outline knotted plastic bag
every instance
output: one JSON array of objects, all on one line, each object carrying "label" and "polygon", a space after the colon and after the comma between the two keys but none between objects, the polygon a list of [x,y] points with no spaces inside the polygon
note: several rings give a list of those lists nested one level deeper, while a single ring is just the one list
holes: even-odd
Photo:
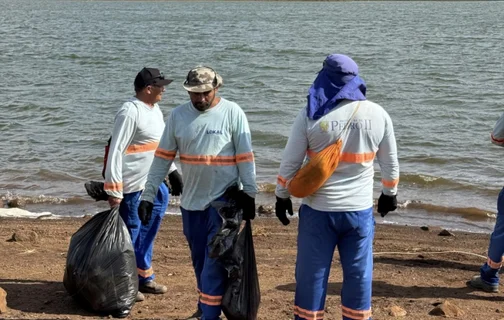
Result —
[{"label": "knotted plastic bag", "polygon": [[97,201],[107,201],[109,196],[108,195],[104,190],[104,184],[103,182],[93,181],[89,181],[85,183],[85,188],[88,195]]},{"label": "knotted plastic bag", "polygon": [[226,264],[226,259],[230,258],[233,252],[234,245],[236,241],[242,220],[242,210],[238,208],[236,199],[238,192],[238,187],[229,187],[224,195],[225,201],[213,201],[211,204],[217,211],[223,220],[222,226],[212,239],[209,245],[209,258],[217,258],[221,263]]},{"label": "knotted plastic bag", "polygon": [[243,229],[240,233],[234,247],[233,252],[234,264],[226,267],[229,277],[226,290],[222,300],[222,309],[225,315],[228,320],[256,320],[261,298],[260,291],[252,232],[250,220],[247,220]]},{"label": "knotted plastic bag", "polygon": [[69,246],[63,283],[68,293],[81,305],[98,313],[122,318],[128,316],[135,302],[138,289],[138,279],[135,256],[130,235],[126,226],[119,214],[119,210],[117,206],[116,208],[99,213],[94,216],[73,234]]},{"label": "knotted plastic bag", "polygon": [[240,231],[242,219],[242,209],[237,206],[236,198],[238,193],[238,189],[233,187],[227,190],[224,196],[225,201],[216,201],[212,203],[224,221],[220,229],[212,239],[209,245],[209,256],[218,260],[228,273],[228,279],[221,306],[227,320],[256,320],[260,301],[260,292],[252,233],[251,224],[249,220],[245,223],[245,227]]}]

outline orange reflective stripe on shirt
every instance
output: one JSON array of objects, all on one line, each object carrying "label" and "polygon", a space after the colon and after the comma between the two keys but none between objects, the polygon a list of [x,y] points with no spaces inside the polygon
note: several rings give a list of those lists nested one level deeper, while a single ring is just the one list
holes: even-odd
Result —
[{"label": "orange reflective stripe on shirt", "polygon": [[236,161],[237,163],[252,162],[254,161],[254,156],[252,152],[246,152],[248,153],[244,153],[236,155]]},{"label": "orange reflective stripe on shirt", "polygon": [[361,163],[373,161],[375,157],[375,153],[374,152],[371,152],[367,153],[342,153],[340,157],[340,161],[352,163]]},{"label": "orange reflective stripe on shirt", "polygon": [[394,188],[398,185],[399,181],[399,178],[392,180],[387,180],[383,179],[381,180],[383,185],[384,186],[388,188]]},{"label": "orange reflective stripe on shirt", "polygon": [[282,186],[285,187],[286,187],[287,181],[286,179],[279,175],[277,177],[277,183]]},{"label": "orange reflective stripe on shirt", "polygon": [[109,182],[110,183],[104,183],[104,190],[107,191],[122,191],[123,189],[123,183],[121,182],[117,183],[113,183]]},{"label": "orange reflective stripe on shirt", "polygon": [[323,319],[324,315],[324,310],[315,311],[311,311],[301,308],[297,306],[294,306],[294,314],[301,318],[308,320],[319,320]]},{"label": "orange reflective stripe on shirt", "polygon": [[127,154],[140,153],[145,152],[152,151],[156,150],[159,144],[159,141],[155,141],[153,142],[149,142],[151,143],[132,145],[128,146],[125,153]]},{"label": "orange reflective stripe on shirt", "polygon": [[358,320],[368,320],[372,315],[371,309],[367,310],[357,310],[349,308],[342,306],[342,315],[351,319]]},{"label": "orange reflective stripe on shirt", "polygon": [[202,293],[200,293],[200,302],[211,306],[220,306],[222,301],[222,296],[214,296]]},{"label": "orange reflective stripe on shirt", "polygon": [[195,165],[204,165],[223,166],[227,166],[236,165],[236,158],[235,156],[203,155],[192,155],[180,154],[180,161],[183,163]]},{"label": "orange reflective stripe on shirt", "polygon": [[171,151],[159,148],[157,148],[155,152],[155,156],[166,160],[171,160],[175,159],[175,158],[177,151]]},{"label": "orange reflective stripe on shirt", "polygon": [[[342,152],[340,156],[340,161],[344,162],[355,163],[361,163],[373,161],[375,157],[375,153],[374,152],[364,153],[354,153]],[[307,153],[308,157],[313,158],[318,153],[312,150],[307,150]]]}]

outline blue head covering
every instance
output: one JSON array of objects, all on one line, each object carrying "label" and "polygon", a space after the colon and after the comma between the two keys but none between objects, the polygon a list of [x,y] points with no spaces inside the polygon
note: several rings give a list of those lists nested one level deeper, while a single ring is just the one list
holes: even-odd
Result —
[{"label": "blue head covering", "polygon": [[350,57],[340,54],[331,54],[325,60],[322,68],[309,90],[307,108],[307,117],[313,120],[316,120],[327,114],[331,110],[337,106],[339,102],[345,99],[354,101],[365,100],[366,88],[365,81],[358,76],[358,66]]}]

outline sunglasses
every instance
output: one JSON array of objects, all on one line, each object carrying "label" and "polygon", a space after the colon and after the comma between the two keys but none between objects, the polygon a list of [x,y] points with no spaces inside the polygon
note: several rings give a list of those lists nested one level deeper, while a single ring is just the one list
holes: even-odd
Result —
[{"label": "sunglasses", "polygon": [[164,80],[165,78],[163,72],[160,72],[160,75],[152,79],[157,79]]},{"label": "sunglasses", "polygon": [[[163,74],[164,73],[160,73],[160,76],[155,77],[152,79],[155,83],[156,80],[165,80],[165,78]],[[159,85],[154,83],[150,85],[154,87],[161,88],[165,86],[163,85]]]}]

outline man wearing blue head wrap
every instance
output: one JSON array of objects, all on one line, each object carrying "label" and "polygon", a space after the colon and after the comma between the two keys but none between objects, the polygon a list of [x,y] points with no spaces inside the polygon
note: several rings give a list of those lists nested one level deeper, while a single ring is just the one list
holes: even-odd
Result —
[{"label": "man wearing blue head wrap", "polygon": [[347,56],[333,53],[324,60],[323,67],[308,91],[307,106],[300,111],[293,125],[283,155],[275,193],[277,198],[275,211],[278,218],[285,225],[290,224],[286,213],[293,214],[292,204],[288,187],[290,181],[305,162],[341,138],[342,142],[339,164],[334,172],[320,188],[303,200],[299,211],[298,246],[296,270],[295,319],[323,319],[327,285],[334,249],[338,247],[343,273],[343,285],[341,294],[342,318],[348,320],[366,320],[371,318],[371,292],[373,261],[372,248],[374,233],[373,196],[374,169],[373,164],[375,157],[380,165],[383,186],[377,210],[383,216],[397,208],[396,198],[399,173],[396,144],[392,122],[388,114],[381,106],[366,99],[366,85],[359,75],[357,64]]},{"label": "man wearing blue head wrap", "polygon": [[307,109],[307,117],[315,121],[328,113],[338,105],[342,100],[362,101],[366,100],[366,88],[364,80],[358,76],[358,65],[350,58],[341,54],[332,54],[326,58],[323,64],[323,68],[319,73],[309,90]]}]

